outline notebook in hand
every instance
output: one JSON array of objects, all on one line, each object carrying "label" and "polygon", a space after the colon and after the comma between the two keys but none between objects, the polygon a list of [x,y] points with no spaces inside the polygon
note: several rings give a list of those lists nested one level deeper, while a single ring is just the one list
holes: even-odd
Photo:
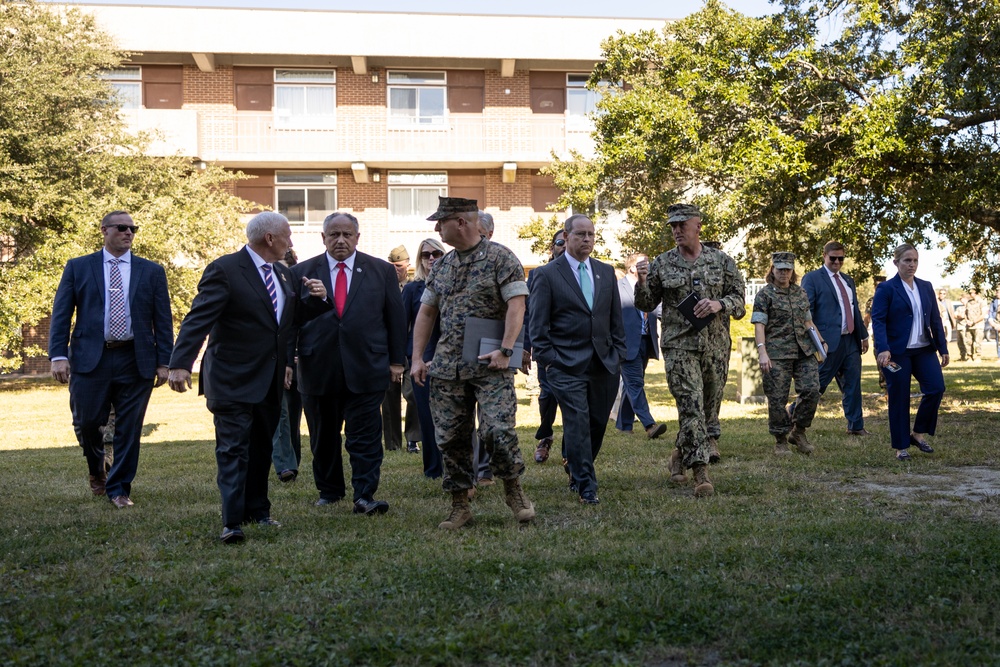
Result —
[{"label": "notebook in hand", "polygon": [[695,306],[701,297],[694,292],[690,292],[680,303],[677,304],[677,308],[693,327],[695,331],[701,331],[715,316],[714,314],[704,317],[699,317],[695,316],[694,311]]}]

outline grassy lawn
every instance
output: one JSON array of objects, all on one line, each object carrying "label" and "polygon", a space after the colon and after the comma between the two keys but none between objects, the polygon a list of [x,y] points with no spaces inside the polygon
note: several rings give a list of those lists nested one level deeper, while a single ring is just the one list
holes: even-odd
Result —
[{"label": "grassy lawn", "polygon": [[[546,465],[529,464],[524,484],[539,513],[533,524],[518,528],[496,487],[485,489],[473,504],[476,522],[453,534],[436,529],[449,507],[439,483],[422,478],[419,456],[387,452],[379,495],[393,506],[386,517],[354,517],[348,503],[317,509],[307,453],[302,476],[293,484],[272,483],[273,515],[285,524],[279,529],[251,528],[242,547],[221,546],[211,418],[200,397],[157,389],[150,404],[133,508],[120,512],[88,493],[85,463],[72,434],[66,389],[43,380],[12,381],[0,386],[2,493],[0,500],[0,664],[249,665],[715,665],[947,665],[1000,664],[1000,489],[988,483],[1000,459],[1000,363],[955,364],[945,372],[948,385],[933,456],[916,453],[910,465],[895,462],[870,354],[864,374],[866,425],[875,435],[862,439],[847,437],[835,386],[822,403],[811,435],[816,454],[775,459],[763,405],[738,405],[732,381],[723,411],[722,463],[710,469],[717,495],[696,502],[688,488],[669,485],[666,465],[677,422],[661,368],[651,363],[648,386],[653,412],[671,427],[660,441],[610,430],[597,466],[602,504],[584,508],[568,490],[557,456]],[[528,392],[521,390],[520,433],[526,459],[533,450],[537,410]],[[971,480],[986,479],[985,491],[973,492]]]}]

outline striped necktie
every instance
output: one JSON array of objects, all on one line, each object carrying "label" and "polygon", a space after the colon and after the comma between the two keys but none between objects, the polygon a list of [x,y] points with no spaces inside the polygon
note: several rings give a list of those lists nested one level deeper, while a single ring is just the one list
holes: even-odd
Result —
[{"label": "striped necktie", "polygon": [[264,283],[272,303],[272,307],[277,321],[278,309],[278,304],[275,284],[272,277],[272,273],[273,267],[269,264],[263,264],[262,268],[264,272]]}]

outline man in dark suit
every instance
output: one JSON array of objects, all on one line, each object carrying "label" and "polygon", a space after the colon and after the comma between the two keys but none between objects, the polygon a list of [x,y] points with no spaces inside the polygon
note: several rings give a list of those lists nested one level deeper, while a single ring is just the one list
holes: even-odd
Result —
[{"label": "man in dark suit", "polygon": [[590,257],[595,241],[595,227],[587,217],[579,214],[568,217],[565,223],[566,252],[559,258],[536,270],[530,294],[531,306],[529,325],[535,361],[546,368],[547,378],[563,414],[565,451],[571,485],[580,495],[580,503],[597,505],[598,501],[594,462],[600,450],[618,385],[620,361],[626,350],[621,304],[613,267]]},{"label": "man in dark suit", "polygon": [[[101,251],[68,261],[54,300],[50,329],[49,352],[52,376],[63,384],[69,382],[71,408],[75,432],[88,464],[90,488],[94,495],[106,495],[118,509],[131,506],[131,485],[137,472],[142,424],[152,389],[167,381],[167,366],[173,344],[173,328],[165,270],[161,266],[130,253],[137,227],[128,212],[118,210],[107,214],[100,223],[105,245]],[[108,421],[111,408],[115,409],[114,464],[106,471],[102,429]],[[70,325],[75,310],[76,322],[70,338]]]},{"label": "man in dark suit", "polygon": [[[868,335],[858,304],[854,280],[841,272],[845,258],[845,248],[840,242],[832,241],[825,245],[823,255],[824,266],[808,273],[802,278],[801,286],[807,293],[814,322],[822,339],[828,344],[828,358],[819,366],[820,392],[824,393],[831,380],[836,379],[843,395],[843,408],[847,423],[847,434],[860,436],[869,434],[864,425],[861,398],[861,355],[867,352],[869,346]],[[794,411],[793,402],[789,410]]]},{"label": "man in dark suit", "polygon": [[261,212],[246,224],[247,245],[238,252],[220,257],[206,267],[190,310],[181,326],[170,363],[169,380],[170,388],[181,393],[191,387],[191,370],[207,335],[209,339],[201,366],[198,391],[206,397],[208,409],[213,413],[216,433],[217,482],[222,496],[223,544],[236,544],[246,539],[241,526],[246,523],[277,527],[281,525],[271,517],[267,478],[271,463],[272,438],[279,421],[283,388],[291,383],[291,374],[286,372],[286,354],[293,325],[332,309],[323,281],[313,280],[294,282],[288,268],[279,263],[291,246],[291,231],[287,219],[277,212]]},{"label": "man in dark suit", "polygon": [[637,415],[649,439],[656,439],[665,432],[667,425],[655,422],[650,412],[644,386],[645,372],[649,359],[659,359],[659,338],[657,332],[657,322],[662,311],[662,305],[658,305],[654,311],[648,314],[636,308],[634,302],[634,288],[637,281],[635,265],[640,261],[648,261],[648,256],[639,252],[630,256],[625,260],[626,275],[618,281],[625,333],[626,353],[621,362],[622,395],[615,425],[619,430],[631,432]]},{"label": "man in dark suit", "polygon": [[316,504],[321,506],[340,501],[345,495],[341,442],[342,426],[346,436],[344,444],[351,461],[354,512],[368,515],[386,513],[389,503],[373,498],[378,488],[383,455],[381,405],[390,382],[400,383],[404,367],[407,327],[396,272],[392,264],[355,250],[359,237],[359,222],[353,215],[335,212],[325,218],[322,235],[327,252],[296,265],[293,273],[297,277],[321,280],[334,296],[335,309],[300,327],[297,338],[299,385],[310,433],[314,478],[320,497]]}]

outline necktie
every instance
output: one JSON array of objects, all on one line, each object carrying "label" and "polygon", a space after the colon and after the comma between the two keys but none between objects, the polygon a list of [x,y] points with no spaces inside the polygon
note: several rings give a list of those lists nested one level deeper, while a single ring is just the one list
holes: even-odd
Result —
[{"label": "necktie", "polygon": [[346,264],[342,262],[337,263],[338,272],[335,284],[334,295],[335,306],[338,316],[342,316],[346,302],[347,296],[347,289]]},{"label": "necktie", "polygon": [[839,290],[846,321],[846,333],[851,334],[854,330],[854,320],[853,309],[845,286],[838,272],[834,276],[836,282]]},{"label": "necktie", "polygon": [[264,278],[265,286],[270,297],[276,320],[278,313],[276,288],[272,276],[272,271],[273,267],[269,264],[263,264],[262,268],[264,272]]},{"label": "necktie", "polygon": [[125,305],[125,298],[119,266],[121,260],[113,257],[110,261],[109,280],[109,337],[113,340],[121,340],[125,338],[127,331]]},{"label": "necktie", "polygon": [[641,331],[641,335],[646,335],[648,332],[648,316],[645,311],[641,311],[642,322]]},{"label": "necktie", "polygon": [[593,293],[592,284],[585,263],[581,262],[578,265],[578,270],[581,288],[588,307],[592,309],[593,305]]}]

